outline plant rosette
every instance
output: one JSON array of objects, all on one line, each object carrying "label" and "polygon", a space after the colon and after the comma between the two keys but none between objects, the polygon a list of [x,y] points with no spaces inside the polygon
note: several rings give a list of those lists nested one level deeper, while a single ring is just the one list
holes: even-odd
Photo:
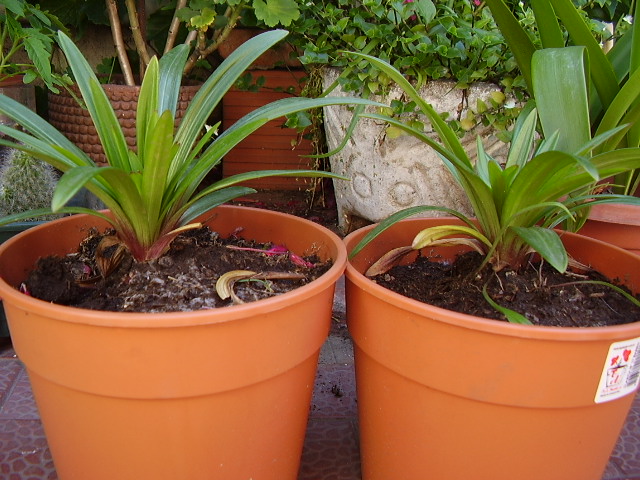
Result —
[{"label": "plant rosette", "polygon": [[[2,223],[20,220],[27,215],[55,212],[68,213],[88,213],[107,220],[114,228],[119,239],[137,261],[157,259],[168,249],[172,239],[182,231],[201,226],[193,220],[218,205],[256,190],[237,185],[250,180],[277,175],[294,176],[333,177],[330,173],[311,170],[262,170],[238,174],[199,188],[208,173],[218,166],[225,154],[266,123],[282,116],[335,103],[372,104],[359,98],[319,99],[293,97],[279,100],[259,108],[241,118],[231,127],[218,135],[217,126],[207,126],[208,119],[223,96],[256,58],[287,35],[287,31],[273,30],[251,39],[229,56],[201,87],[190,103],[178,128],[174,133],[176,109],[183,69],[189,52],[188,46],[182,45],[150,63],[140,89],[136,118],[137,152],[128,147],[121,127],[110,103],[96,76],[77,48],[64,33],[60,33],[59,40],[102,143],[108,165],[100,168],[86,154],[50,125],[25,107],[6,97],[0,97],[0,111],[22,126],[26,132],[0,125],[0,132],[22,143],[0,140],[0,144],[24,151],[49,163],[63,172],[54,193],[51,208],[5,217]],[[84,186],[107,206],[112,216],[94,210],[63,206]]]},{"label": "plant rosette", "polygon": [[[612,40],[614,46],[606,51],[602,48],[603,38],[594,30],[593,25],[570,0],[543,0],[533,4],[535,13],[533,17],[538,31],[533,41],[530,36],[531,31],[523,28],[504,0],[488,0],[487,2],[506,41],[511,48],[526,81],[528,91],[533,94],[534,84],[532,72],[532,58],[535,51],[541,48],[567,48],[567,45],[584,47],[589,57],[588,67],[585,73],[589,79],[589,103],[590,113],[586,134],[583,128],[559,130],[561,144],[572,146],[578,135],[582,135],[582,140],[590,134],[594,136],[622,125],[630,125],[598,146],[596,153],[619,148],[640,146],[640,129],[637,125],[640,111],[637,105],[640,97],[640,64],[637,60],[640,49],[640,36],[636,20],[640,14],[640,6],[636,3],[632,11],[629,5],[628,15],[617,14],[614,25],[617,30]],[[629,170],[617,175],[610,186],[615,193],[634,194],[637,190],[640,177],[637,170]],[[608,6],[613,12],[620,9],[620,2],[613,2]]]},{"label": "plant rosette", "polygon": [[[637,107],[640,96],[640,71],[637,60],[640,49],[640,36],[637,31],[637,19],[640,14],[640,8],[636,2],[633,12],[632,5],[626,5],[627,13],[634,13],[630,16],[625,16],[620,13],[626,6],[621,2],[613,2],[608,5],[608,12],[600,12],[600,16],[611,17],[616,30],[612,48],[603,52],[601,37],[595,34],[573,3],[565,0],[553,0],[536,2],[534,12],[539,33],[533,42],[504,2],[500,0],[488,0],[487,2],[526,79],[530,91],[534,88],[531,71],[531,58],[538,47],[565,47],[565,37],[571,38],[571,44],[583,46],[589,54],[589,67],[585,73],[590,78],[590,122],[580,128],[560,129],[561,140],[566,148],[571,148],[585,139],[621,125],[631,125],[598,147],[599,152],[625,147],[636,147],[640,145],[640,129],[637,125],[640,111]],[[637,228],[639,207],[631,205],[610,204],[606,205],[597,205],[592,209],[583,211],[576,223],[564,225],[571,230],[609,242],[635,252],[640,250]],[[633,195],[637,190],[640,179],[637,168],[617,175],[593,188]],[[556,129],[561,124],[555,123],[550,129]]]},{"label": "plant rosette", "polygon": [[[560,140],[561,136],[555,131],[536,145],[537,109],[530,105],[524,109],[516,122],[506,162],[500,164],[484,150],[481,140],[477,140],[478,159],[473,163],[453,130],[398,71],[386,62],[363,54],[354,54],[373,63],[392,77],[429,120],[438,137],[435,141],[420,127],[380,114],[364,114],[364,116],[386,122],[403,130],[435,149],[463,189],[473,209],[476,223],[461,212],[431,205],[412,207],[393,214],[382,222],[353,253],[395,222],[424,211],[434,210],[448,213],[463,220],[465,227],[439,228],[418,233],[411,245],[392,252],[380,260],[377,269],[383,272],[411,251],[433,245],[460,243],[470,245],[485,257],[483,264],[497,270],[509,267],[516,271],[526,266],[532,252],[537,252],[544,260],[559,271],[566,270],[569,260],[559,237],[552,228],[569,219],[573,220],[581,210],[600,203],[618,203],[639,204],[639,198],[620,195],[599,195],[593,192],[592,185],[599,179],[635,168],[640,162],[640,148],[615,149],[592,155],[594,148],[629,127],[620,127],[592,139],[588,133],[588,110],[584,69],[584,50],[580,47],[563,49],[544,49],[533,55],[533,72],[536,83],[535,100],[546,133],[552,125],[567,125],[572,118],[587,131],[584,144],[574,144],[570,153],[556,148],[570,148]],[[470,238],[456,239],[457,234]]]}]

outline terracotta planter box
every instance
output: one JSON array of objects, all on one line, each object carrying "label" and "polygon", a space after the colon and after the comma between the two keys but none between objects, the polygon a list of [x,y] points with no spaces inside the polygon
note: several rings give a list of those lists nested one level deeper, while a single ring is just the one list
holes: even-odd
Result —
[{"label": "terracotta planter box", "polygon": [[[222,164],[224,177],[257,170],[278,169],[314,169],[314,159],[302,157],[313,153],[311,142],[305,139],[300,139],[297,130],[282,127],[286,119],[282,118],[268,123],[242,142],[225,156]],[[307,76],[304,70],[256,70],[251,72],[254,78],[265,77],[265,85],[257,92],[233,89],[223,97],[223,130],[228,128],[245,115],[264,105],[300,92],[300,83]],[[246,186],[262,189],[283,190],[296,190],[309,188],[315,183],[313,178],[280,177],[271,177],[263,179],[246,182]],[[292,86],[295,93],[287,93]]]}]

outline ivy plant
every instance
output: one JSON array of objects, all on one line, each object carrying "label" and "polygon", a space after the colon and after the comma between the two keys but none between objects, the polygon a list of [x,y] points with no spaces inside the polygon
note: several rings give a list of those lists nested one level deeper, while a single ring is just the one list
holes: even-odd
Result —
[{"label": "ivy plant", "polygon": [[[430,80],[445,79],[454,80],[458,88],[464,89],[474,82],[493,82],[502,86],[505,93],[523,99],[525,83],[520,75],[515,61],[489,11],[481,2],[473,0],[450,0],[439,2],[428,0],[320,0],[312,2],[300,2],[300,18],[292,23],[290,42],[298,48],[301,54],[300,59],[307,67],[326,66],[342,69],[339,85],[346,91],[359,93],[366,97],[376,94],[384,94],[392,83],[388,75],[374,65],[345,56],[342,51],[356,51],[375,56],[389,62],[418,88]],[[469,105],[485,124],[505,124],[514,116],[513,109],[505,108],[504,98],[487,108]],[[513,2],[523,19],[529,10]],[[406,108],[396,104],[396,115]],[[466,128],[457,124],[461,132]]]}]

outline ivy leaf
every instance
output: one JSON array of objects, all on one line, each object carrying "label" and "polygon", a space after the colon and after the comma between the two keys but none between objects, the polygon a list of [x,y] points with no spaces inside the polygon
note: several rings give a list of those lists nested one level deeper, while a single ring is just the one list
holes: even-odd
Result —
[{"label": "ivy leaf", "polygon": [[267,26],[274,27],[279,24],[285,26],[289,26],[291,22],[298,19],[300,14],[297,4],[295,0],[265,0],[254,0],[253,4],[256,17],[260,20],[264,21]]},{"label": "ivy leaf", "polygon": [[199,15],[195,15],[189,19],[189,23],[195,28],[199,30],[209,26],[213,23],[216,17],[216,13],[215,10],[208,8],[203,8]]},{"label": "ivy leaf", "polygon": [[414,7],[416,12],[419,16],[422,22],[426,24],[430,23],[435,18],[436,14],[436,8],[432,0],[419,0],[411,3]]},{"label": "ivy leaf", "polygon": [[397,127],[391,126],[390,126],[386,128],[386,134],[388,138],[393,139],[400,137],[404,135],[405,135],[404,131]]}]

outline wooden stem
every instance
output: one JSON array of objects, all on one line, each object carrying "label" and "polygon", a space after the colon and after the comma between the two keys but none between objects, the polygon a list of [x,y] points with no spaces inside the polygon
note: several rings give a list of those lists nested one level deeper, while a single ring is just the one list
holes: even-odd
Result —
[{"label": "wooden stem", "polygon": [[127,55],[124,43],[119,15],[116,0],[106,0],[106,6],[109,18],[114,44],[124,77],[126,85],[135,85],[134,79],[129,59]]}]

